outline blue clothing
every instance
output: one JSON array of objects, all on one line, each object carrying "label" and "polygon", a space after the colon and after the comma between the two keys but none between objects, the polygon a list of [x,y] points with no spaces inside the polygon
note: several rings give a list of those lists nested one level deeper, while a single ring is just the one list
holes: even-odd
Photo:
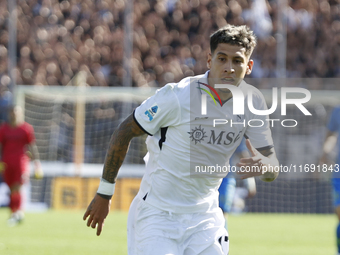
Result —
[{"label": "blue clothing", "polygon": [[[328,125],[327,124],[327,128],[332,132],[338,132],[336,133],[340,134],[340,106],[337,107],[333,109]],[[337,144],[338,149],[338,153],[336,161],[336,164],[340,164],[340,145],[339,138]]]},{"label": "blue clothing", "polygon": [[[230,166],[234,166],[235,164],[235,155],[242,153],[243,151],[247,151],[248,150],[245,142],[245,138],[243,138],[241,142],[233,154],[230,159]],[[235,178],[235,173],[233,172],[229,172],[231,173],[228,173],[227,177],[224,178],[226,179]]]},{"label": "blue clothing", "polygon": [[337,178],[335,179],[334,179],[332,184],[333,188],[333,203],[334,207],[336,207],[340,206],[340,186],[338,181],[339,179]]},{"label": "blue clothing", "polygon": [[[219,205],[221,209],[225,212],[229,213],[231,210],[232,205],[235,192],[236,188],[236,184],[235,173],[231,172],[222,180],[222,182],[219,188]],[[231,166],[235,165],[233,164],[235,159],[235,154],[239,154],[242,152],[247,150],[247,149],[244,137],[240,144],[235,151],[230,160],[230,166]]]},{"label": "blue clothing", "polygon": [[219,188],[219,205],[223,212],[225,212],[230,213],[234,197],[236,188],[236,179],[234,178],[224,178]]},{"label": "blue clothing", "polygon": [[[330,117],[327,127],[329,131],[338,133],[339,136],[340,134],[340,106],[334,108]],[[333,188],[333,205],[336,207],[340,206],[340,172],[333,172],[332,184]],[[340,253],[340,223],[339,221],[336,231],[338,253]],[[340,146],[339,137],[337,143],[338,154],[335,162],[339,167],[340,163]]]},{"label": "blue clothing", "polygon": [[238,154],[244,151],[247,151],[248,150],[245,142],[245,138],[243,138],[241,142],[237,148],[236,149],[232,157],[233,157],[235,153]]},{"label": "blue clothing", "polygon": [[[7,115],[8,108],[12,103],[12,94],[8,91],[6,92],[5,92],[1,95],[0,93],[0,124],[7,121],[8,120]],[[1,90],[0,92],[1,94]]]},{"label": "blue clothing", "polygon": [[[340,106],[334,108],[331,114],[327,127],[329,131],[334,132],[340,134]],[[340,206],[340,171],[336,172],[333,172],[332,184],[333,186],[333,202],[335,207]],[[338,138],[337,144],[338,154],[335,162],[339,167],[340,165],[340,145],[339,140]]]}]

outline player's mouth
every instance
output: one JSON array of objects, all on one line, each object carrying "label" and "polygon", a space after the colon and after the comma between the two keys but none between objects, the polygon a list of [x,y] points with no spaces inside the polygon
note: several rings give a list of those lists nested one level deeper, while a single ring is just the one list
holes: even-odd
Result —
[{"label": "player's mouth", "polygon": [[227,78],[221,78],[222,81],[228,83],[234,83],[235,81],[235,79],[230,77],[225,77]]}]

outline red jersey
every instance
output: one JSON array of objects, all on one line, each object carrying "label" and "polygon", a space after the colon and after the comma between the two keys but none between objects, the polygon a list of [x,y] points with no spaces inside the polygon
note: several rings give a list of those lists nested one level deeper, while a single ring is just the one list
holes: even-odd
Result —
[{"label": "red jersey", "polygon": [[35,140],[33,127],[29,123],[24,122],[24,123],[16,127],[12,127],[6,123],[0,126],[0,143],[2,146],[2,161],[7,162],[11,161],[15,161],[29,158],[25,155],[27,150],[26,145],[30,144]]}]

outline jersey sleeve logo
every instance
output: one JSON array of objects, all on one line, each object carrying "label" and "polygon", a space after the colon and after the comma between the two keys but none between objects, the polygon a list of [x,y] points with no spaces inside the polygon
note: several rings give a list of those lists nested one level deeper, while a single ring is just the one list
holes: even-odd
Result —
[{"label": "jersey sleeve logo", "polygon": [[151,107],[151,111],[156,114],[158,109],[158,108],[157,104],[156,106]]},{"label": "jersey sleeve logo", "polygon": [[156,104],[154,105],[147,110],[146,110],[144,114],[148,117],[149,121],[152,121],[160,111],[159,105],[158,107]]}]

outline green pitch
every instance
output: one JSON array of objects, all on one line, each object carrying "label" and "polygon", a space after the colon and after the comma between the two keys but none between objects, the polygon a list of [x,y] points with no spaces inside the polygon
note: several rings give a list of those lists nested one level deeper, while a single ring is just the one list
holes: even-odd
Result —
[{"label": "green pitch", "polygon": [[332,255],[336,253],[336,240],[335,235],[337,223],[337,219],[335,215],[300,214],[248,214],[237,216],[231,215],[228,219],[229,224],[230,244],[230,255],[245,255],[249,254],[254,255],[325,255],[329,254]]},{"label": "green pitch", "polygon": [[[23,224],[10,228],[6,223],[8,216],[8,209],[0,209],[0,255],[58,255],[62,254],[69,255],[123,255],[127,254],[126,239],[126,228],[127,214],[119,212],[111,213],[107,219],[101,236],[97,237],[94,230],[86,227],[82,217],[83,211],[50,211],[43,213],[27,213]],[[335,254],[335,239],[334,234],[337,221],[335,215],[281,214],[252,214],[248,213],[240,216],[229,215],[229,228],[231,245],[230,250],[230,255],[244,255],[248,254],[255,255],[316,255]]]}]

